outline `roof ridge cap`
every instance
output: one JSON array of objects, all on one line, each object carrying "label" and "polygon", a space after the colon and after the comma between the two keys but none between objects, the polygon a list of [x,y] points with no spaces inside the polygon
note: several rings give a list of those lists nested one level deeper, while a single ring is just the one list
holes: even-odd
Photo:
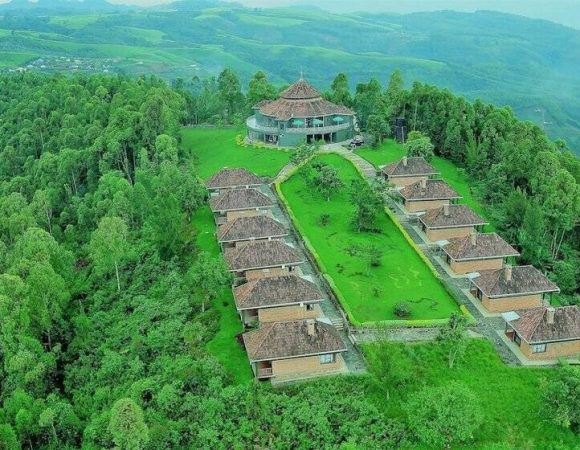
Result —
[{"label": "roof ridge cap", "polygon": [[241,218],[242,217],[238,217],[233,220],[228,222],[227,222],[223,225],[221,225],[225,228],[222,228],[223,232],[220,232],[219,228],[218,230],[218,234],[224,235],[228,233],[236,222],[237,220]]},{"label": "roof ridge cap", "polygon": [[541,323],[542,323],[546,313],[547,307],[542,307],[542,314],[540,315],[539,316],[537,321],[535,325],[531,331],[529,335],[530,339],[532,338],[540,324]]}]

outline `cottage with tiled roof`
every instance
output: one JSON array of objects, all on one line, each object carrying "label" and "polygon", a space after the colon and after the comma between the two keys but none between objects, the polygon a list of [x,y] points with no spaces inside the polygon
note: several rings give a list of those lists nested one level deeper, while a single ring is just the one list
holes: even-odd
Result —
[{"label": "cottage with tiled roof", "polygon": [[271,101],[263,101],[254,106],[254,114],[247,119],[248,136],[250,140],[270,143],[286,147],[296,146],[303,142],[322,140],[328,142],[340,142],[354,137],[354,112],[345,106],[335,104],[323,98],[320,93],[305,80],[301,79],[283,92],[277,100]]},{"label": "cottage with tiled roof", "polygon": [[257,321],[261,323],[294,320],[316,318],[323,314],[318,304],[323,300],[323,295],[314,283],[296,275],[260,278],[232,288],[237,309],[245,325],[249,325]]},{"label": "cottage with tiled roof", "polygon": [[442,207],[442,206],[451,204],[454,201],[462,197],[445,182],[441,180],[424,179],[402,188],[399,192],[403,200],[405,209],[410,213],[415,213]]},{"label": "cottage with tiled roof", "polygon": [[250,241],[240,246],[225,249],[225,258],[231,272],[233,272],[237,278],[244,278],[248,281],[259,278],[266,277],[285,275],[295,271],[297,266],[303,263],[303,261],[299,254],[289,245],[279,240],[273,240],[271,241],[264,240],[260,241]]},{"label": "cottage with tiled roof", "polygon": [[257,187],[261,185],[262,181],[255,174],[244,168],[224,168],[216,173],[206,181],[206,187],[211,191],[217,191],[223,189],[235,189]]},{"label": "cottage with tiled roof", "polygon": [[503,268],[505,258],[519,256],[519,252],[512,247],[496,233],[472,233],[471,235],[449,239],[447,243],[441,246],[442,251],[446,254],[446,260],[452,271],[458,274]]},{"label": "cottage with tiled roof", "polygon": [[209,204],[218,225],[231,221],[238,217],[246,217],[260,215],[266,215],[275,204],[268,196],[256,189],[251,188],[249,189],[231,189],[223,190],[217,195],[210,197]]},{"label": "cottage with tiled roof", "polygon": [[385,166],[381,168],[381,173],[388,182],[398,187],[403,187],[432,177],[438,174],[435,168],[422,157],[409,157],[405,156],[400,160]]},{"label": "cottage with tiled roof", "polygon": [[493,312],[501,312],[529,308],[540,307],[551,293],[559,292],[559,288],[537,269],[531,265],[514,267],[507,265],[503,268],[494,270],[483,271],[477,276],[472,279],[472,294],[479,299],[487,310]]},{"label": "cottage with tiled roof", "polygon": [[580,358],[580,309],[579,305],[556,307],[543,307],[514,311],[502,315],[506,321],[506,335],[519,346],[521,351],[527,358],[532,360],[555,359],[563,357]]},{"label": "cottage with tiled roof", "polygon": [[438,208],[428,210],[423,214],[419,216],[422,230],[430,241],[437,241],[469,235],[476,231],[480,231],[488,223],[472,210],[469,206],[456,204],[457,205],[444,205]]},{"label": "cottage with tiled roof", "polygon": [[287,381],[316,376],[342,373],[347,371],[342,355],[347,349],[339,334],[332,325],[315,320],[314,319],[296,321],[265,323],[258,329],[243,334],[243,339],[254,374],[259,379],[270,379],[274,382]]},{"label": "cottage with tiled roof", "polygon": [[238,217],[218,227],[218,240],[222,248],[231,247],[247,241],[280,239],[288,235],[288,232],[282,224],[276,220],[268,216],[258,215],[260,216]]}]

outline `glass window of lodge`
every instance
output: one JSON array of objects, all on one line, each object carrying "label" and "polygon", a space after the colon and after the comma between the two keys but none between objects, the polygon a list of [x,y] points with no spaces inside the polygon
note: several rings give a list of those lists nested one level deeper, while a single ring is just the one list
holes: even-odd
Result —
[{"label": "glass window of lodge", "polygon": [[532,352],[535,353],[541,353],[546,352],[546,350],[547,344],[536,344],[532,345]]},{"label": "glass window of lodge", "polygon": [[335,355],[333,354],[322,354],[324,355],[320,355],[320,363],[323,364],[329,364],[334,362],[335,360]]}]

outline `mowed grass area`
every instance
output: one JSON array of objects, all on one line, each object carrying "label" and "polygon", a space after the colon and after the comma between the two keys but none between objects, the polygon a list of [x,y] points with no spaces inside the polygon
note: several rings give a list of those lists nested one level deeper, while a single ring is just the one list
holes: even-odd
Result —
[{"label": "mowed grass area", "polygon": [[[218,333],[207,344],[206,349],[217,358],[220,362],[233,376],[238,383],[243,383],[252,380],[253,376],[246,353],[242,345],[238,342],[236,337],[244,330],[236,309],[230,286],[224,286],[223,290],[213,303],[213,307],[218,311],[220,316]],[[197,211],[193,218],[193,225],[197,233],[196,242],[199,249],[217,257],[221,252],[215,236],[215,224],[209,207],[205,206]]]},{"label": "mowed grass area", "polygon": [[291,151],[267,148],[242,147],[236,143],[236,135],[245,133],[245,129],[223,128],[182,128],[182,147],[190,152],[193,157],[193,161],[200,177],[204,179],[212,175],[223,167],[238,168],[246,168],[260,176],[274,177],[283,166],[287,164],[292,154]]},{"label": "mowed grass area", "polygon": [[[436,169],[440,172],[440,177],[444,180],[463,197],[459,203],[468,205],[483,218],[490,220],[490,215],[475,197],[471,189],[469,177],[464,171],[459,168],[452,162],[436,155],[431,162]],[[376,167],[394,162],[402,158],[405,154],[404,147],[393,140],[389,139],[376,149],[370,148],[363,148],[357,151],[358,154]],[[485,227],[484,231],[490,232],[496,230],[491,223]]]},{"label": "mowed grass area", "polygon": [[[350,162],[336,154],[319,155],[313,160],[327,164],[337,169],[344,186],[328,201],[311,188],[308,181],[305,168],[298,171],[281,185],[282,192],[296,218],[299,232],[310,241],[326,270],[342,294],[354,321],[361,323],[398,319],[393,313],[396,302],[405,301],[411,305],[411,320],[444,319],[459,308],[457,304],[419,255],[384,211],[379,214],[378,225],[380,233],[359,233],[354,230],[351,223],[355,210],[350,198],[350,183],[361,176]],[[374,244],[383,251],[381,266],[370,268],[364,255],[364,248]],[[324,213],[330,216],[329,224],[324,227],[319,224],[320,215]]]},{"label": "mowed grass area", "polygon": [[[371,374],[380,380],[387,377],[384,383],[378,383],[377,391],[369,392],[369,397],[377,401],[389,416],[398,417],[403,415],[402,406],[409,396],[424,386],[442,386],[453,380],[463,384],[473,391],[479,400],[485,417],[484,422],[474,435],[475,442],[460,448],[473,449],[509,448],[516,449],[565,449],[578,449],[580,442],[572,431],[560,429],[542,418],[541,381],[554,375],[554,369],[511,367],[503,364],[490,341],[482,339],[470,339],[464,360],[458,361],[453,369],[448,368],[446,356],[436,343],[406,344],[380,343],[363,345],[363,349]],[[403,387],[396,388],[382,367],[383,361],[391,361],[402,370],[408,377]],[[385,386],[389,386],[390,400],[386,401]],[[504,446],[492,447],[501,442]]]}]

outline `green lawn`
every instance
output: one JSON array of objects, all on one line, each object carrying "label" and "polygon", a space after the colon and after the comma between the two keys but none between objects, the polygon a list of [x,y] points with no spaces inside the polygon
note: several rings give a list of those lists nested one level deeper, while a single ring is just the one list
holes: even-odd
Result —
[{"label": "green lawn", "polygon": [[[345,186],[328,202],[308,186],[304,168],[282,183],[281,189],[297,221],[300,231],[311,243],[328,273],[342,294],[355,322],[372,322],[396,319],[393,310],[395,304],[400,301],[410,302],[412,312],[410,320],[443,319],[459,309],[457,304],[416,251],[407,241],[398,228],[384,212],[379,215],[380,233],[356,233],[350,223],[354,214],[354,208],[349,197],[350,181],[360,176],[352,164],[336,154],[316,156],[316,160],[331,165],[337,169]],[[360,250],[372,243],[384,251],[381,267],[369,268]],[[319,218],[322,213],[330,214],[330,223],[324,227],[319,225]]]},{"label": "green lawn", "polygon": [[[441,386],[453,380],[464,384],[474,392],[481,403],[485,418],[483,425],[476,432],[474,438],[479,445],[464,448],[486,448],[495,443],[507,444],[506,448],[528,449],[543,448],[578,448],[578,438],[570,431],[565,431],[543,420],[541,416],[541,381],[554,373],[552,369],[513,367],[505,365],[500,359],[491,343],[487,340],[471,339],[465,358],[457,363],[453,369],[449,369],[445,356],[436,344],[398,344],[388,343],[364,345],[363,349],[371,374],[380,377],[385,375],[381,366],[382,362],[388,360],[393,361],[409,375],[408,384],[403,388],[390,388],[391,399],[385,402],[386,393],[373,392],[371,397],[376,397],[389,416],[398,416],[402,414],[401,406],[409,395],[423,386]],[[551,446],[561,441],[561,445]]]},{"label": "green lawn", "polygon": [[[230,286],[224,286],[223,292],[213,303],[213,307],[219,311],[220,315],[219,330],[212,340],[208,342],[206,347],[234,377],[238,383],[247,382],[253,378],[247,355],[241,344],[237,343],[236,336],[244,330],[236,310]],[[208,207],[204,207],[194,215],[193,224],[197,233],[196,241],[199,248],[214,255],[220,255],[220,249],[214,235],[215,227],[212,214]]]},{"label": "green lawn", "polygon": [[192,153],[194,157],[194,162],[201,178],[205,179],[224,167],[241,167],[246,168],[261,176],[275,176],[283,166],[287,164],[292,152],[269,148],[263,148],[243,147],[236,144],[236,135],[245,133],[245,130],[217,128],[183,128],[182,133],[182,144],[184,148]]},{"label": "green lawn", "polygon": [[[453,162],[441,157],[435,156],[432,162],[433,166],[441,173],[441,177],[463,197],[459,202],[468,205],[485,219],[490,220],[490,216],[483,206],[476,200],[471,190],[469,179],[465,172],[457,167]],[[376,149],[370,148],[363,148],[357,151],[358,154],[377,167],[381,165],[386,165],[402,158],[405,154],[404,148],[393,140],[387,140],[381,146]],[[484,231],[493,231],[496,229],[491,225],[487,225]]]}]

